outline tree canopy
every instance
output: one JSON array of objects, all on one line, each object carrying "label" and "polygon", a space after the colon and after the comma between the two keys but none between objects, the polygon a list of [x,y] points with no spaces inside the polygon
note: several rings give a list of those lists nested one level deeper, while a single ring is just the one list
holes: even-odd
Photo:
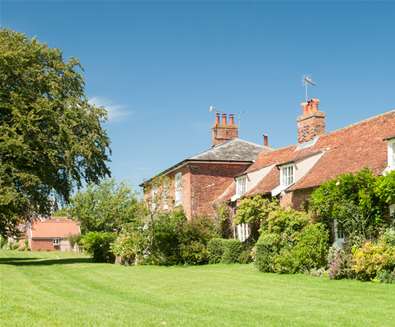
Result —
[{"label": "tree canopy", "polygon": [[52,48],[20,33],[5,29],[0,29],[0,234],[7,235],[13,234],[18,223],[35,215],[48,215],[55,201],[68,201],[74,187],[80,187],[86,182],[97,182],[102,178],[111,174],[107,165],[110,153],[108,136],[102,125],[106,118],[106,111],[89,103],[85,93],[85,84],[80,63],[76,58],[64,60],[61,50]]},{"label": "tree canopy", "polygon": [[81,231],[84,233],[93,231],[98,232],[119,232],[126,224],[139,222],[146,214],[144,204],[138,200],[136,195],[127,184],[123,183],[118,184],[112,179],[101,181],[100,185],[91,184],[83,191],[79,192],[72,198],[69,210],[69,215],[81,222]]}]

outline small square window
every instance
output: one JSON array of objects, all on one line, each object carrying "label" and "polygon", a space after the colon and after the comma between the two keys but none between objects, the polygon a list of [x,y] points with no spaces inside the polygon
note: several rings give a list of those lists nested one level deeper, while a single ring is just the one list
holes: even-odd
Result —
[{"label": "small square window", "polygon": [[54,240],[53,238],[53,245],[55,246],[59,246],[60,244],[60,239],[59,238],[55,238]]},{"label": "small square window", "polygon": [[294,183],[295,179],[294,174],[295,168],[294,164],[290,164],[292,165],[286,165],[281,167],[280,182],[281,185],[285,187],[290,185]]}]

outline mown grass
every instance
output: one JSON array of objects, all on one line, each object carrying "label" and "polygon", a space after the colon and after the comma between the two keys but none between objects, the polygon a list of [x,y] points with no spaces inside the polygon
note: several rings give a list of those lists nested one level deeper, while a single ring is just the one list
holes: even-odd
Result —
[{"label": "mown grass", "polygon": [[259,273],[252,265],[215,265],[191,267],[164,267],[148,266],[128,267],[106,264],[94,264],[86,257],[61,253],[37,253],[10,251],[0,251],[0,326],[7,326],[211,326],[395,326],[395,285],[374,284],[348,280],[336,281],[301,275],[280,275]]}]

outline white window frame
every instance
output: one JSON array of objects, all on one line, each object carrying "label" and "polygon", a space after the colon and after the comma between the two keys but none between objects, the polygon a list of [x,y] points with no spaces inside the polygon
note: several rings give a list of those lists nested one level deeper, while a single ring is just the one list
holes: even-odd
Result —
[{"label": "white window frame", "polygon": [[296,165],[294,164],[288,164],[280,167],[280,185],[284,187],[287,187],[295,183],[295,175]]},{"label": "white window frame", "polygon": [[157,201],[156,203],[157,199],[158,189],[156,186],[153,186],[151,190],[151,210],[152,212],[156,210],[157,206]]},{"label": "white window frame", "polygon": [[60,246],[61,240],[60,238],[54,238],[53,241],[53,245],[56,246]]},{"label": "white window frame", "polygon": [[243,175],[236,178],[236,194],[239,198],[240,197],[246,193],[247,189],[247,175]]},{"label": "white window frame", "polygon": [[250,226],[246,223],[243,223],[236,225],[236,235],[238,240],[242,242],[244,242],[249,238],[251,231]]},{"label": "white window frame", "polygon": [[174,198],[175,206],[182,204],[182,197],[183,185],[182,176],[183,178],[182,172],[177,172],[179,173],[176,173],[174,178],[175,180],[174,184],[175,186],[175,194]]},{"label": "white window frame", "polygon": [[387,150],[388,156],[388,164],[389,170],[395,170],[395,139],[392,139],[388,141],[388,152]]}]

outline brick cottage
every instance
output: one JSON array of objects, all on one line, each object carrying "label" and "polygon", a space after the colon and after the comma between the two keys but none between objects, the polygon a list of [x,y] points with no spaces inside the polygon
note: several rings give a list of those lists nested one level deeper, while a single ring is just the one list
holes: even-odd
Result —
[{"label": "brick cottage", "polygon": [[181,161],[140,185],[143,187],[145,199],[153,210],[168,210],[178,206],[182,206],[188,219],[200,215],[214,215],[213,203],[228,187],[234,181],[234,177],[244,172],[256,159],[259,153],[271,151],[266,138],[265,144],[261,145],[246,141],[238,138],[238,127],[235,123],[234,115],[221,114],[217,113],[215,123],[212,129],[212,147],[206,151]]},{"label": "brick cottage", "polygon": [[[215,205],[224,201],[236,209],[240,198],[259,195],[278,198],[281,205],[296,208],[302,208],[313,190],[326,181],[342,174],[356,172],[364,168],[368,168],[378,175],[395,169],[395,110],[373,117],[332,132],[326,132],[325,113],[319,110],[319,99],[312,99],[302,105],[302,114],[297,120],[297,144],[275,149],[269,148],[266,136],[263,146],[238,139],[238,129],[231,114],[229,125],[225,115],[217,116],[212,132],[213,147],[204,153],[185,160],[159,174],[158,176],[167,176],[169,181],[166,191],[161,193],[161,201],[151,201],[164,186],[151,184],[155,178],[142,184],[146,200],[158,204],[158,209],[170,209],[179,204],[183,207],[189,219],[197,215],[213,215]],[[242,241],[249,236],[249,227],[244,225],[236,227],[237,235]],[[395,210],[395,206],[391,206],[390,210]]]},{"label": "brick cottage", "polygon": [[37,219],[28,224],[24,227],[25,233],[25,238],[19,240],[20,246],[23,246],[24,241],[27,239],[30,250],[35,251],[69,251],[74,250],[70,242],[69,237],[81,234],[79,222],[63,217],[54,217],[50,219],[41,220]]}]

